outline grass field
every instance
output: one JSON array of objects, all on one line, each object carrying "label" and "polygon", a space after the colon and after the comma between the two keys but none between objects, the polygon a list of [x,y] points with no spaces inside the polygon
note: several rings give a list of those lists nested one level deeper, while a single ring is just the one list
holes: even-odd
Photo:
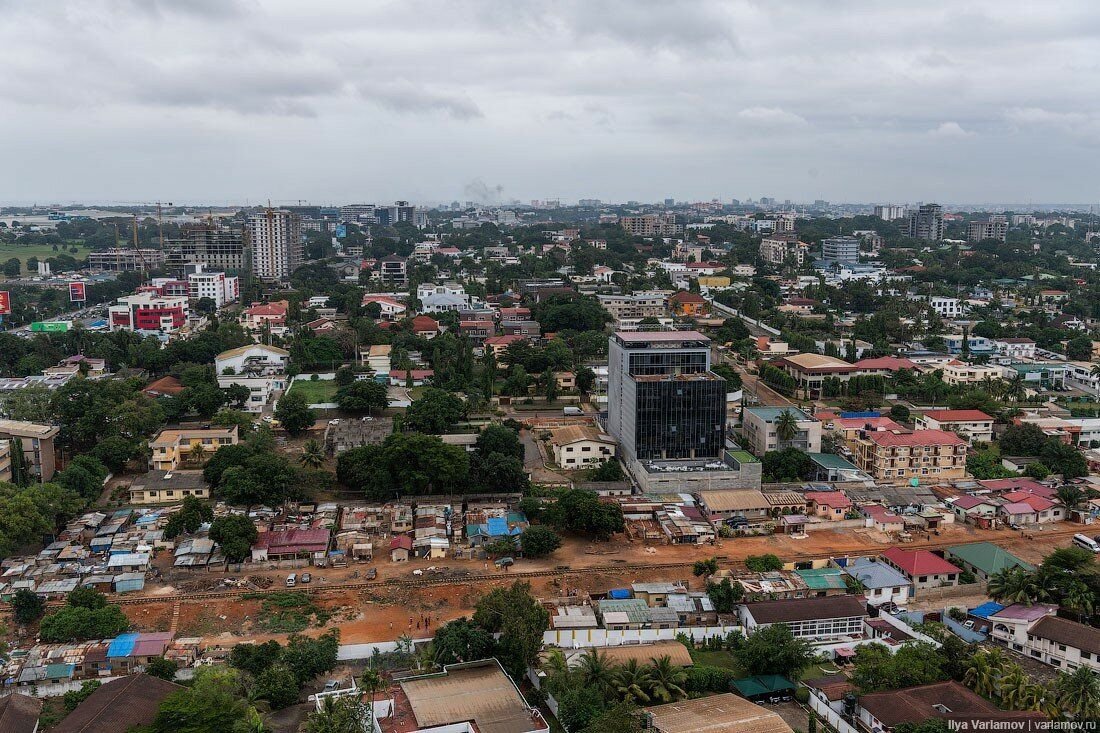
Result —
[{"label": "grass field", "polygon": [[[17,257],[25,264],[30,257],[36,257],[41,260],[62,254],[69,254],[74,257],[79,258],[86,256],[90,249],[81,244],[66,244],[64,250],[54,251],[51,245],[22,245],[15,243],[0,243],[0,262],[5,261],[13,257]],[[79,251],[74,254],[68,250],[75,246]]]},{"label": "grass field", "polygon": [[315,381],[298,379],[294,383],[288,393],[301,394],[308,404],[315,404],[333,402],[338,388],[335,380],[319,380]]},{"label": "grass field", "polygon": [[692,659],[696,664],[731,669],[737,671],[741,671],[731,652],[723,650],[697,650],[690,651]]}]

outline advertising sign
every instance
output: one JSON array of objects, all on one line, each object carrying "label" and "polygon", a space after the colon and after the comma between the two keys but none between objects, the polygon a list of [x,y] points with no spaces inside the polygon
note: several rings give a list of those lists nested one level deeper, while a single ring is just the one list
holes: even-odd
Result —
[{"label": "advertising sign", "polygon": [[11,314],[11,310],[10,291],[0,291],[0,315],[7,315]]},{"label": "advertising sign", "polygon": [[82,282],[69,282],[70,302],[86,302],[86,285]]}]

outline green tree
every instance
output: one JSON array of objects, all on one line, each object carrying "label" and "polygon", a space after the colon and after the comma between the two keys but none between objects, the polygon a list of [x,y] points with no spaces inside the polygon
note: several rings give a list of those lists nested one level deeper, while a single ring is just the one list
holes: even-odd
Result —
[{"label": "green tree", "polygon": [[298,473],[285,454],[261,453],[248,457],[242,465],[228,468],[223,472],[215,493],[227,502],[231,504],[249,507],[256,505],[274,506],[301,491],[298,479]]},{"label": "green tree", "polygon": [[797,417],[787,408],[777,416],[774,422],[775,429],[779,444],[781,446],[794,440],[797,435],[799,430]]},{"label": "green tree", "polygon": [[174,680],[178,669],[178,665],[176,661],[161,656],[154,659],[146,665],[145,673],[149,675],[170,681]]},{"label": "green tree", "polygon": [[766,452],[762,460],[762,471],[766,481],[775,482],[799,481],[804,479],[812,468],[812,462],[807,454],[795,448],[788,447],[781,450]]},{"label": "green tree", "polygon": [[734,651],[734,656],[742,668],[750,675],[776,674],[792,679],[798,679],[801,671],[812,664],[815,654],[808,641],[794,637],[788,625],[780,623],[772,625],[751,634],[740,648]]},{"label": "green tree", "polygon": [[210,485],[216,487],[221,483],[222,476],[228,468],[245,465],[246,460],[254,455],[255,451],[250,445],[243,443],[228,445],[220,447],[207,462],[203,469],[203,478]]},{"label": "green tree", "polygon": [[252,545],[258,540],[258,532],[254,524],[246,515],[236,514],[230,514],[221,516],[213,520],[209,534],[210,538],[220,546],[224,555],[228,561],[234,563],[241,562],[250,556]]},{"label": "green tree", "polygon": [[529,526],[520,537],[521,546],[525,557],[534,559],[546,557],[560,547],[562,543],[560,536],[551,529],[543,525]]},{"label": "green tree", "polygon": [[303,465],[312,468],[319,468],[323,465],[325,456],[324,449],[320,442],[315,439],[310,439],[303,445],[303,452],[298,461]]},{"label": "green tree", "polygon": [[911,642],[904,645],[893,655],[885,645],[876,643],[861,645],[857,649],[852,680],[862,693],[867,693],[922,685],[947,679],[948,675],[943,668],[945,660],[936,646],[927,642]]},{"label": "green tree", "polygon": [[418,399],[414,400],[407,410],[403,424],[407,430],[433,434],[439,434],[444,432],[458,421],[464,414],[465,404],[459,397],[445,390],[429,386]]},{"label": "green tree", "polygon": [[368,413],[376,409],[385,409],[389,403],[386,386],[373,380],[359,380],[338,389],[335,400],[342,411],[354,413]]},{"label": "green tree", "polygon": [[476,452],[480,458],[491,454],[496,453],[520,459],[524,458],[524,449],[520,441],[517,431],[504,425],[492,424],[480,432],[475,444]]},{"label": "green tree", "polygon": [[651,669],[647,666],[640,665],[636,659],[630,659],[627,663],[614,670],[612,681],[612,686],[619,699],[625,702],[640,704],[648,703],[651,699],[648,691],[652,684]]},{"label": "green tree", "polygon": [[164,531],[166,539],[172,539],[185,532],[194,534],[204,523],[213,521],[213,509],[209,502],[205,502],[193,496],[186,496],[183,500],[181,509],[170,516]]},{"label": "green tree", "polygon": [[621,465],[617,459],[610,459],[601,463],[596,467],[588,471],[588,480],[595,482],[615,482],[622,481],[626,478]]},{"label": "green tree", "polygon": [[269,667],[279,662],[282,658],[282,646],[278,641],[270,640],[260,644],[237,644],[231,648],[228,660],[232,667],[243,670],[254,676],[258,675]]},{"label": "green tree", "polygon": [[708,559],[696,561],[693,566],[693,574],[697,577],[712,575],[718,571],[718,563],[717,558],[713,557]]},{"label": "green tree", "polygon": [[782,570],[783,566],[783,561],[776,555],[770,553],[762,555],[748,555],[745,560],[745,565],[748,570],[759,573],[766,572],[772,572]]},{"label": "green tree", "polygon": [[500,453],[491,453],[484,457],[475,454],[472,468],[473,480],[483,491],[503,493],[522,491],[528,486],[528,479],[522,460],[513,456]]},{"label": "green tree", "polygon": [[282,664],[276,664],[266,669],[257,676],[254,683],[253,694],[257,697],[268,701],[272,708],[278,710],[297,703],[299,690],[298,680],[294,672]]},{"label": "green tree", "polygon": [[116,473],[124,471],[129,461],[137,456],[140,448],[137,442],[119,435],[113,435],[105,438],[97,444],[93,451],[93,456],[111,471]]},{"label": "green tree", "polygon": [[654,659],[651,669],[651,695],[655,702],[666,703],[673,702],[687,696],[684,686],[687,679],[687,675],[683,668],[674,665],[667,654]]},{"label": "green tree", "polygon": [[245,733],[247,723],[257,717],[255,709],[246,702],[243,682],[237,670],[223,667],[203,667],[196,670],[192,685],[170,695],[162,702],[151,727],[152,733],[209,733],[213,731],[226,731],[230,733]]},{"label": "green tree", "polygon": [[889,414],[890,418],[898,422],[908,422],[910,418],[910,412],[909,408],[901,404],[895,404],[891,406]]},{"label": "green tree", "polygon": [[1055,682],[1054,687],[1058,702],[1062,710],[1072,714],[1076,720],[1095,720],[1100,718],[1100,678],[1087,667],[1083,666],[1071,672],[1060,672]]},{"label": "green tree", "polygon": [[1040,462],[1036,461],[1028,464],[1025,468],[1024,473],[1025,476],[1039,480],[1045,479],[1050,473],[1050,469]]},{"label": "green tree", "polygon": [[559,705],[558,721],[569,731],[582,731],[593,730],[602,733],[602,729],[588,727],[599,720],[605,709],[605,694],[596,688],[588,685],[568,688],[558,699]]},{"label": "green tree", "polygon": [[351,698],[335,698],[329,697],[323,701],[321,710],[310,713],[305,724],[305,733],[360,733],[367,728],[367,710],[358,700]]},{"label": "green tree", "polygon": [[303,396],[299,393],[291,391],[280,398],[275,410],[275,417],[286,431],[292,436],[296,437],[314,424],[316,417],[314,412],[308,406]]},{"label": "green tree", "polygon": [[1012,424],[1006,429],[999,441],[999,445],[1002,455],[1011,456],[1038,456],[1049,439],[1038,426],[1032,423]]},{"label": "green tree", "polygon": [[1083,454],[1072,446],[1056,440],[1049,440],[1042,448],[1039,454],[1042,461],[1052,472],[1060,474],[1067,480],[1089,475],[1088,466]]},{"label": "green tree", "polygon": [[79,690],[71,690],[63,694],[63,707],[68,712],[72,712],[92,694],[96,690],[103,684],[98,680],[89,680],[83,682]]},{"label": "green tree", "polygon": [[609,539],[614,533],[623,531],[625,527],[621,507],[617,504],[613,504],[600,502],[596,494],[587,490],[576,489],[563,492],[552,505],[545,510],[544,517],[548,523],[562,529],[594,537],[603,540]]},{"label": "green tree", "polygon": [[45,601],[33,591],[24,588],[17,591],[12,597],[11,604],[15,622],[21,625],[29,625],[39,620],[45,612]]},{"label": "green tree", "polygon": [[362,491],[369,497],[376,499],[390,499],[396,494],[419,495],[433,493],[461,492],[465,490],[470,471],[468,454],[461,447],[444,444],[437,436],[418,433],[396,433],[387,437],[381,446],[367,446],[346,451],[337,459],[337,476],[340,481],[354,490]]},{"label": "green tree", "polygon": [[333,629],[315,638],[295,634],[290,636],[282,654],[282,661],[297,677],[299,686],[336,667],[339,648],[339,630]]},{"label": "green tree", "polygon": [[4,262],[3,267],[3,273],[6,277],[13,278],[19,277],[21,270],[22,264],[19,258],[13,257]]},{"label": "green tree", "polygon": [[547,369],[543,376],[543,381],[545,388],[545,396],[548,403],[552,403],[556,401],[560,395],[557,379],[552,369]]},{"label": "green tree", "polygon": [[728,577],[717,583],[707,583],[706,592],[713,604],[716,612],[723,614],[733,613],[736,609],[736,605],[743,597],[743,587],[738,583],[731,582]]},{"label": "green tree", "polygon": [[542,636],[549,626],[549,613],[530,592],[530,584],[518,582],[507,588],[496,588],[478,600],[473,618],[474,623],[492,633],[499,633],[497,658],[514,679],[522,678],[528,666],[534,662],[542,645]]},{"label": "green tree", "polygon": [[461,618],[445,624],[437,629],[431,645],[434,663],[439,666],[484,659],[492,656],[496,645],[495,639],[489,632],[465,618]]}]

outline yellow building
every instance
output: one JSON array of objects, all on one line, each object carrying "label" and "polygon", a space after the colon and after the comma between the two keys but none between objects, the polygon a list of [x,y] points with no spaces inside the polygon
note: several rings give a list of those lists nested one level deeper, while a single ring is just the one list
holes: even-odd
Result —
[{"label": "yellow building", "polygon": [[944,382],[951,385],[970,384],[978,384],[988,380],[999,380],[1003,378],[1003,372],[1000,367],[984,365],[972,365],[954,361],[943,366],[942,377]]},{"label": "yellow building", "polygon": [[696,279],[700,287],[715,288],[725,288],[731,285],[731,278],[727,276],[719,276],[714,275],[710,276],[700,276]]},{"label": "yellow building", "polygon": [[175,429],[162,431],[150,445],[152,452],[149,463],[150,470],[159,471],[173,471],[188,460],[193,450],[200,446],[206,460],[221,447],[227,445],[235,445],[239,442],[237,425],[224,428],[202,429]]},{"label": "yellow building", "polygon": [[0,440],[0,482],[11,482],[12,478],[11,465],[10,442]]},{"label": "yellow building", "polygon": [[854,463],[862,470],[872,475],[876,480],[906,482],[914,478],[923,484],[962,479],[966,476],[967,441],[953,433],[939,430],[921,430],[901,432],[886,430],[875,430],[866,432],[852,442]]}]

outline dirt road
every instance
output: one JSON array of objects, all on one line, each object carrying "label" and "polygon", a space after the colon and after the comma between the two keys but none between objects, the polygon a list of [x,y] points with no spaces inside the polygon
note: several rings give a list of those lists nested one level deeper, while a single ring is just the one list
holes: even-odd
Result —
[{"label": "dirt road", "polygon": [[[374,564],[379,576],[374,582],[351,580],[351,573],[364,567],[316,570],[314,583],[306,589],[315,605],[330,617],[305,633],[316,634],[327,628],[339,628],[344,644],[392,640],[403,633],[430,633],[438,624],[470,613],[482,594],[520,579],[531,583],[536,594],[543,597],[560,596],[572,590],[582,593],[600,593],[635,582],[681,581],[693,589],[702,589],[701,581],[691,575],[691,564],[696,560],[717,556],[721,567],[740,567],[747,556],[772,553],[788,561],[877,553],[891,545],[881,534],[869,531],[836,531],[824,530],[799,541],[783,535],[725,540],[716,546],[647,546],[639,541],[596,545],[571,537],[549,560],[537,561],[522,560],[509,572],[497,571],[482,561],[432,561],[435,565],[466,572],[468,576],[427,574],[415,577],[411,571],[429,566],[428,561],[393,564],[383,560]],[[285,635],[261,633],[257,620],[262,604],[256,595],[230,590],[212,594],[181,594],[164,587],[159,595],[116,599],[139,630],[167,630],[175,602],[180,601],[179,636],[200,636],[212,643],[232,644],[245,639],[280,638]],[[1037,563],[1054,548],[1068,546],[1076,527],[1069,525],[1055,530],[1045,530],[1031,539],[1010,530],[979,530],[972,527],[948,527],[943,533],[902,545],[907,549],[941,549],[952,545],[980,541],[992,541],[1028,562]],[[249,573],[285,576],[285,570],[258,570]],[[431,621],[428,630],[422,625],[425,617]],[[211,584],[221,576],[210,573]],[[269,592],[279,592],[279,585],[273,585]]]}]

